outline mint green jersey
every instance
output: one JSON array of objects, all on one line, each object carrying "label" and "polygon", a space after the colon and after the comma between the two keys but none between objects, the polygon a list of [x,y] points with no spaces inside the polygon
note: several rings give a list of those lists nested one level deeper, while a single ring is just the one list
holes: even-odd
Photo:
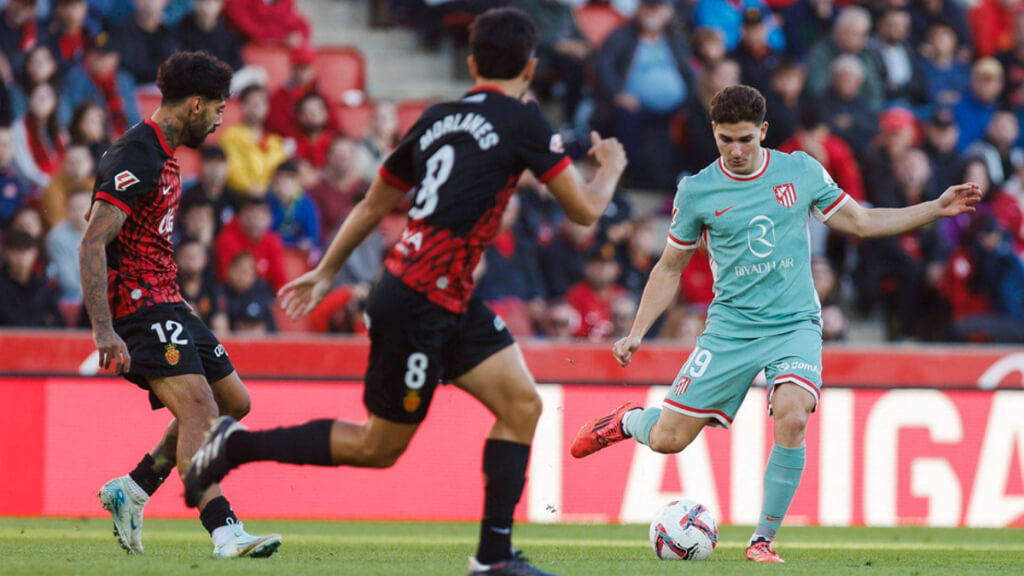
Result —
[{"label": "mint green jersey", "polygon": [[810,264],[809,216],[813,215],[823,223],[851,198],[841,190],[818,162],[802,151],[790,154],[764,148],[764,160],[760,169],[749,175],[741,176],[728,171],[721,158],[700,172],[681,181],[676,194],[668,243],[679,250],[695,249],[702,239],[709,254],[714,281],[714,298],[708,312],[707,333],[725,337],[753,338],[784,333],[810,321],[820,330],[820,304],[813,285]]}]

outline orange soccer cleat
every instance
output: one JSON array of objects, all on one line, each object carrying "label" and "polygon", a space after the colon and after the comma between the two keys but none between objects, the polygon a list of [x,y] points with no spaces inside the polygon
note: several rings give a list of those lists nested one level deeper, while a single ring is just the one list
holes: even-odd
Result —
[{"label": "orange soccer cleat", "polygon": [[627,438],[622,428],[622,417],[631,410],[642,409],[640,404],[633,402],[628,402],[616,408],[610,415],[601,417],[585,424],[579,431],[570,448],[571,455],[576,458],[582,458]]},{"label": "orange soccer cleat", "polygon": [[764,540],[759,540],[750,545],[746,551],[746,560],[753,562],[780,563],[786,562],[779,557],[777,553],[772,549],[771,542]]}]

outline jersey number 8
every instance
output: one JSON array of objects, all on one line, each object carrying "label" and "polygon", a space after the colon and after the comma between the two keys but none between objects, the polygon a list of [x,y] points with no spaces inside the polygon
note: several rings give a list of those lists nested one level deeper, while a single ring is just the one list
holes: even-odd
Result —
[{"label": "jersey number 8", "polygon": [[409,210],[409,219],[416,220],[422,219],[433,214],[437,207],[440,187],[444,185],[450,177],[455,158],[454,148],[450,145],[444,145],[426,160],[426,175],[420,184],[415,200],[415,206]]}]

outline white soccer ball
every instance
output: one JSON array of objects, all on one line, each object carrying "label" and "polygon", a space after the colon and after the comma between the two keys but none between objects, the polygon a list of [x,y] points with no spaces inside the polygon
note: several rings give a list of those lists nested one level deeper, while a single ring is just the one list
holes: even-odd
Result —
[{"label": "white soccer ball", "polygon": [[678,500],[670,503],[660,511],[650,525],[649,536],[652,548],[660,560],[707,560],[717,545],[718,535],[717,523],[707,508],[700,504],[689,500]]}]

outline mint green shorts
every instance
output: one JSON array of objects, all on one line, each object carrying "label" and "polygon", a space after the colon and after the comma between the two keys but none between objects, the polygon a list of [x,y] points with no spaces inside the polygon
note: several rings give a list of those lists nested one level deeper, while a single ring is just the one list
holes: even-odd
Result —
[{"label": "mint green shorts", "polygon": [[696,346],[676,377],[669,393],[664,400],[663,408],[691,416],[712,418],[710,425],[728,428],[758,373],[764,370],[769,387],[768,407],[770,412],[772,395],[777,385],[791,383],[805,389],[814,396],[816,409],[821,390],[822,342],[820,332],[811,327],[796,329],[788,333],[751,339],[730,338],[704,333],[698,338]]}]

